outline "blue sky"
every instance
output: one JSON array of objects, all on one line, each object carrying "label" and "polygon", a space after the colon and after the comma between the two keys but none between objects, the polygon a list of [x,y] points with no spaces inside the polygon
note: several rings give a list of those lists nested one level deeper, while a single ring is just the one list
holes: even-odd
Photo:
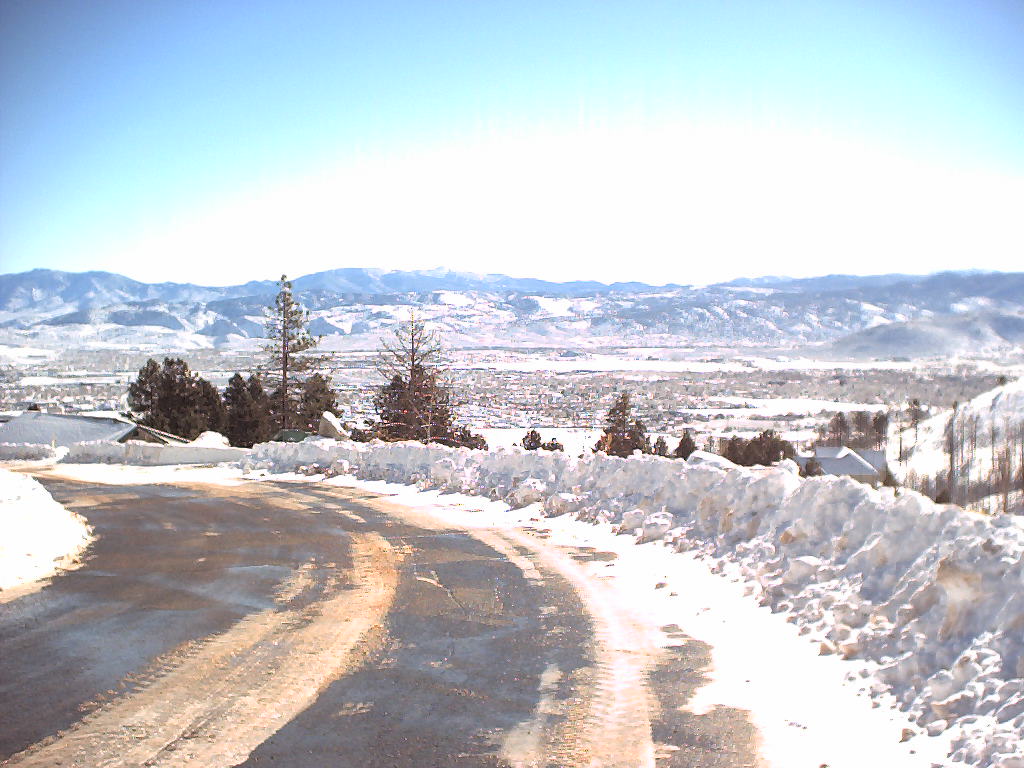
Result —
[{"label": "blue sky", "polygon": [[347,266],[463,269],[545,277],[697,282],[768,273],[924,271],[947,268],[1020,269],[1024,263],[1024,86],[1024,2],[625,2],[219,2],[70,2],[7,0],[0,4],[0,271],[107,269],[141,279],[226,283]]}]

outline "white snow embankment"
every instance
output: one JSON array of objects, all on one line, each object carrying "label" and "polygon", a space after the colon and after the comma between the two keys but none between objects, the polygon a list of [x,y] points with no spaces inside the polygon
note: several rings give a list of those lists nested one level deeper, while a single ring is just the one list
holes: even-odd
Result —
[{"label": "white snow embankment", "polygon": [[92,538],[91,531],[84,518],[58,504],[41,485],[31,477],[0,468],[0,603],[4,600],[4,592],[51,575],[59,569],[71,567]]},{"label": "white snow embankment", "polygon": [[78,443],[71,446],[63,460],[68,463],[108,463],[147,466],[194,464],[211,464],[242,461],[248,454],[250,449],[227,447],[208,438],[202,443],[164,445],[139,441],[129,441],[122,443],[98,441]]},{"label": "white snow embankment", "polygon": [[46,444],[12,443],[0,443],[0,461],[38,462],[57,461],[65,455],[67,449]]},{"label": "white snow embankment", "polygon": [[801,480],[791,462],[772,469],[744,469],[696,452],[687,462],[645,456],[622,459],[597,454],[577,459],[558,452],[497,451],[485,452],[408,443],[358,443],[311,439],[299,444],[273,443],[257,445],[242,466],[285,472],[314,463],[364,479],[416,484],[420,488],[481,495],[519,506],[541,500],[547,514],[570,513],[582,520],[615,524],[643,540],[662,539],[677,550],[694,552],[723,567],[728,563],[747,580],[752,594],[775,611],[783,612],[826,652],[861,660],[873,674],[872,694],[882,701],[891,693],[923,733],[946,733],[953,745],[952,759],[971,765],[1024,768],[1024,533],[1010,519],[988,518],[933,503],[917,493],[876,490],[846,478],[825,477]]}]

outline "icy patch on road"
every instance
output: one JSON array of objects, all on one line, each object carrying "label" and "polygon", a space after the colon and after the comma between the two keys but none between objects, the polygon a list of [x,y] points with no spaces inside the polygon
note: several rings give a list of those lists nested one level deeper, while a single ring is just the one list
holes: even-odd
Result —
[{"label": "icy patch on road", "polygon": [[615,527],[639,540],[667,542],[659,546],[700,557],[717,572],[731,570],[744,580],[751,597],[794,623],[821,653],[854,660],[846,666],[854,676],[867,672],[865,690],[879,704],[897,703],[913,723],[903,735],[916,741],[940,734],[951,740],[953,760],[973,766],[1024,767],[1024,531],[1009,518],[989,518],[936,504],[915,492],[872,489],[849,479],[828,477],[800,480],[791,461],[772,469],[744,469],[697,454],[686,462],[647,457],[620,459],[597,454],[577,459],[560,453],[512,451],[483,452],[407,443],[391,444],[310,440],[300,444],[256,445],[246,465],[283,472],[314,464],[363,479],[415,484],[418,488],[470,494],[519,505],[543,498],[546,512]]},{"label": "icy patch on road", "polygon": [[78,557],[92,539],[91,530],[84,518],[58,504],[39,483],[31,477],[0,468],[0,603],[15,588],[19,588],[18,593],[28,584],[52,575],[58,570],[72,567]]}]

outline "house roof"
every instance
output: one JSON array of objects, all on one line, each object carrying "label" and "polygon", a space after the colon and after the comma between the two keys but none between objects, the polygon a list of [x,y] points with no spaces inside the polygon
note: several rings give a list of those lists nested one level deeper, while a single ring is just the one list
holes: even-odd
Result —
[{"label": "house roof", "polygon": [[0,425],[0,442],[7,443],[49,444],[69,446],[75,443],[98,440],[117,441],[137,428],[135,423],[122,418],[87,416],[68,414],[55,414],[29,410]]},{"label": "house roof", "polygon": [[825,474],[833,475],[868,476],[876,476],[880,473],[855,451],[845,446],[838,447],[825,447],[827,451],[821,452],[816,447],[814,457]]},{"label": "house roof", "polygon": [[884,473],[888,466],[885,451],[872,449],[856,449],[856,453],[880,473]]}]

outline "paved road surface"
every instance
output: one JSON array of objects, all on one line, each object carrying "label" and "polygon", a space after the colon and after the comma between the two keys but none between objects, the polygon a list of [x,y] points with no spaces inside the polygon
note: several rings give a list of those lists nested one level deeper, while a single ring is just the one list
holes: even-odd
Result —
[{"label": "paved road surface", "polygon": [[99,534],[81,568],[58,577],[47,588],[0,605],[0,759],[13,766],[259,766],[364,768],[454,766],[755,766],[756,735],[742,712],[721,709],[699,717],[682,710],[708,662],[708,650],[692,640],[669,652],[651,646],[650,633],[604,599],[602,583],[584,575],[579,562],[611,555],[557,549],[529,532],[455,531],[366,492],[315,484],[252,483],[240,486],[92,486],[40,475],[53,497],[84,515]]}]

